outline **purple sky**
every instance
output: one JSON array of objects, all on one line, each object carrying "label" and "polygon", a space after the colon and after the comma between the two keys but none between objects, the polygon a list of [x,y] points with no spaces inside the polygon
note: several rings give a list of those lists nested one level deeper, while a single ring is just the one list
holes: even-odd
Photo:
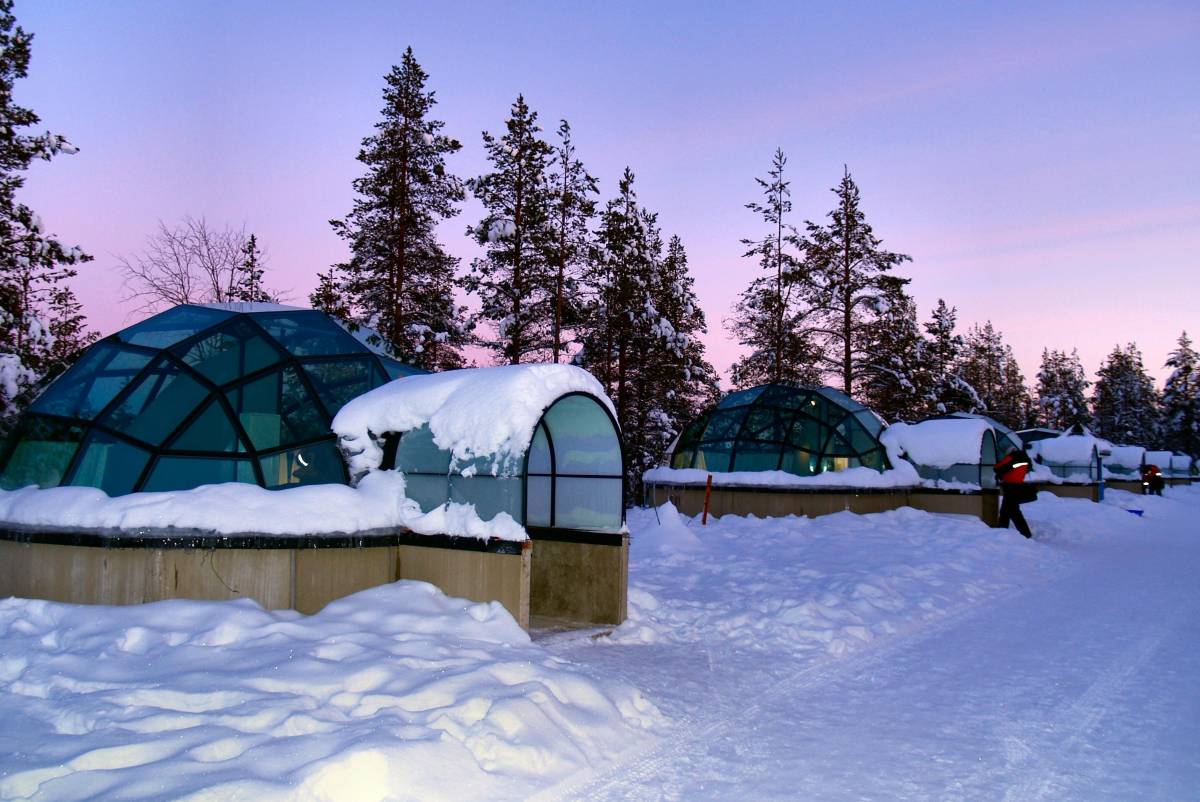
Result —
[{"label": "purple sky", "polygon": [[[562,116],[571,121],[582,156],[608,198],[624,165],[632,166],[643,203],[659,212],[664,233],[684,239],[710,326],[709,355],[723,375],[738,352],[720,325],[733,298],[755,271],[737,241],[762,229],[746,209],[777,145],[788,154],[796,223],[825,216],[844,162],[861,186],[865,211],[886,246],[914,257],[904,268],[924,319],[939,296],[958,307],[961,329],[990,318],[1012,344],[1028,380],[1035,376],[1043,347],[1078,349],[1090,373],[1117,342],[1136,341],[1155,375],[1182,328],[1200,339],[1200,4],[1180,3],[877,4],[700,3],[344,3],[229,3],[17,3],[16,17],[35,37],[30,78],[17,86],[17,97],[82,151],[32,169],[24,195],[55,233],[95,255],[76,283],[93,327],[106,334],[134,320],[122,297],[115,256],[138,250],[159,219],[172,224],[188,213],[253,230],[270,253],[268,281],[303,305],[319,271],[346,255],[326,221],[350,210],[358,144],[378,117],[383,76],[410,44],[439,96],[438,115],[465,145],[449,166],[463,178],[486,171],[479,131],[500,129],[516,93],[522,92],[550,131]],[[468,259],[475,251],[462,232],[481,212],[472,201],[443,233],[450,250]]]}]

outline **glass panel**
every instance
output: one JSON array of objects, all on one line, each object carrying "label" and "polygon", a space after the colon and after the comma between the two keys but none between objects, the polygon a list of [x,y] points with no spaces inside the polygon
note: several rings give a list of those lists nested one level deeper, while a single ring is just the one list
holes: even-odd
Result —
[{"label": "glass panel", "polygon": [[521,522],[522,479],[515,477],[508,478],[485,475],[477,475],[473,477],[465,477],[454,475],[450,481],[450,499],[454,502],[474,505],[478,516],[485,521],[490,520],[502,512],[507,512],[516,522]]},{"label": "glass panel", "polygon": [[621,527],[622,479],[574,478],[558,477],[556,481],[555,516],[555,528],[565,528],[616,531]]},{"label": "glass panel", "polygon": [[772,471],[777,470],[779,466],[782,446],[777,444],[742,441],[738,443],[738,449],[731,470],[736,471]]},{"label": "glass panel", "polygon": [[311,356],[367,353],[368,349],[321,312],[314,311],[255,313],[252,318],[286,349],[295,356]]},{"label": "glass panel", "polygon": [[863,426],[868,432],[877,438],[883,429],[883,424],[880,418],[873,412],[869,410],[863,410],[855,413],[855,417]]},{"label": "glass panel", "polygon": [[190,366],[217,385],[223,385],[239,377],[273,365],[280,360],[279,352],[251,325],[243,319],[236,319],[233,323],[219,331],[196,342],[181,353],[176,349],[177,354]]},{"label": "glass panel", "polygon": [[818,461],[814,453],[806,450],[793,448],[785,450],[781,470],[800,476],[806,476],[815,475],[818,471]]},{"label": "glass panel", "polygon": [[[186,490],[203,485],[239,481],[247,481],[249,463],[245,460],[160,456],[141,490],[146,491]],[[251,470],[249,480],[253,482]]]},{"label": "glass panel", "polygon": [[267,450],[286,444],[320,437],[329,432],[328,419],[319,403],[306,389],[295,368],[289,366],[278,372],[273,372],[227,392],[231,404],[256,450]]},{"label": "glass panel", "polygon": [[743,405],[748,404],[758,398],[765,390],[765,386],[760,386],[729,394],[717,404],[719,409],[726,409]]},{"label": "glass panel", "polygon": [[411,375],[419,375],[427,373],[427,371],[412,365],[405,364],[394,359],[380,355],[376,355],[385,370],[390,380],[400,378]]},{"label": "glass panel", "polygon": [[102,422],[133,437],[155,445],[160,444],[208,395],[207,389],[176,367],[161,358],[139,382],[125,399],[104,418]]},{"label": "glass panel", "polygon": [[865,452],[878,446],[878,440],[870,435],[860,424],[856,417],[847,417],[836,429],[848,443],[852,452]]},{"label": "glass panel", "polygon": [[90,435],[69,484],[76,486],[84,486],[100,488],[111,497],[132,492],[137,481],[150,457],[148,452],[99,431]]},{"label": "glass panel", "polygon": [[825,445],[822,455],[827,457],[838,456],[846,456],[854,454],[849,445],[839,434],[834,433],[829,439]]},{"label": "glass panel", "polygon": [[527,493],[527,525],[532,526],[551,526],[551,484],[552,480],[548,477],[531,476],[526,479]]},{"label": "glass panel", "polygon": [[449,482],[446,476],[415,474],[405,474],[405,496],[417,502],[422,512],[429,512],[445,504],[449,497]]},{"label": "glass panel", "polygon": [[695,467],[698,469],[719,472],[728,471],[733,443],[733,441],[720,441],[706,444],[699,448],[696,453]]},{"label": "glass panel", "polygon": [[703,441],[719,440],[733,438],[737,436],[747,413],[747,407],[734,410],[721,410],[714,413],[711,418],[703,436]]},{"label": "glass panel", "polygon": [[860,462],[863,466],[871,468],[881,472],[887,469],[888,466],[883,449],[879,448],[865,453],[860,456]]},{"label": "glass panel", "polygon": [[527,473],[532,474],[547,474],[551,472],[550,448],[545,433],[544,425],[539,424],[537,428],[529,450]]},{"label": "glass panel", "polygon": [[154,348],[167,348],[232,316],[232,312],[188,305],[175,307],[152,317],[122,331],[118,335],[124,342]]},{"label": "glass panel", "polygon": [[821,459],[821,472],[834,472],[844,470],[851,466],[851,461],[857,466],[857,459],[852,460],[843,456],[826,456]]},{"label": "glass panel", "polygon": [[592,397],[576,395],[565,397],[554,403],[542,418],[548,429],[555,453],[555,469],[558,473],[620,476],[623,472],[620,445],[615,429],[605,410]]},{"label": "glass panel", "polygon": [[[437,447],[427,424],[422,427],[405,432],[401,437],[397,453],[396,466],[398,470],[405,472],[431,473],[446,476],[449,472],[451,453]],[[443,494],[443,501],[447,497]]]},{"label": "glass panel", "polygon": [[781,385],[774,385],[765,389],[758,400],[758,404],[774,406],[790,410],[795,409],[807,403],[811,395],[810,391]]},{"label": "glass panel", "polygon": [[233,424],[220,403],[214,399],[208,403],[203,413],[195,420],[173,441],[166,446],[172,450],[224,452],[242,451],[243,447],[238,438]]},{"label": "glass panel", "polygon": [[343,484],[345,480],[342,460],[334,442],[324,441],[263,457],[260,461],[266,487],[271,488],[315,484]]},{"label": "glass panel", "polygon": [[691,468],[695,453],[695,449],[685,449],[676,451],[672,458],[671,465],[672,468],[681,469]]},{"label": "glass panel", "polygon": [[828,435],[828,428],[816,420],[800,415],[794,422],[788,440],[791,446],[798,449],[811,452],[819,452],[825,439]]},{"label": "glass panel", "polygon": [[694,421],[686,427],[681,435],[677,448],[691,447],[700,439],[708,423],[708,417],[705,415]]},{"label": "glass panel", "polygon": [[378,367],[372,358],[364,356],[359,358],[311,363],[305,363],[303,366],[326,409],[331,416],[336,414],[348,401],[383,383]]},{"label": "glass panel", "polygon": [[83,434],[82,427],[72,424],[65,424],[34,416],[26,419],[12,436],[16,444],[0,477],[0,488],[13,489],[34,485],[44,488],[58,485],[78,446]]},{"label": "glass panel", "polygon": [[92,419],[115,397],[150,360],[149,355],[123,349],[108,342],[102,342],[85,351],[77,363],[54,381],[31,405],[31,410],[72,417]]},{"label": "glass panel", "polygon": [[997,460],[996,438],[989,429],[983,433],[980,462],[982,465],[991,466],[995,464]]},{"label": "glass panel", "polygon": [[790,416],[784,418],[776,409],[762,406],[754,406],[749,412],[740,438],[766,441],[785,442]]}]

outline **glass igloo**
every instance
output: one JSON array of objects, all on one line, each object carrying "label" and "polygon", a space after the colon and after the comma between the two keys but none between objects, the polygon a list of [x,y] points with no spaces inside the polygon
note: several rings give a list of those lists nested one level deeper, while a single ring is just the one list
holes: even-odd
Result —
[{"label": "glass igloo", "polygon": [[265,304],[179,305],[95,343],[35,400],[0,455],[0,487],[75,485],[97,487],[114,496],[136,491],[183,490],[206,484],[235,481],[271,488],[347,481],[346,470],[329,427],[332,416],[350,399],[397,377],[425,372],[379,353],[323,312]]},{"label": "glass igloo", "polygon": [[862,466],[882,471],[890,467],[879,439],[884,424],[873,411],[833,388],[768,384],[732,393],[693,422],[682,433],[671,457],[672,468],[695,468],[715,472],[779,470],[801,476]]}]

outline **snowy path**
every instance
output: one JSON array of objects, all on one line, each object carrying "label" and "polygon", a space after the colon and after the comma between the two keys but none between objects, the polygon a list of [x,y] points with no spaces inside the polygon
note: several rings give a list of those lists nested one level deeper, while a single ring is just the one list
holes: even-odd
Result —
[{"label": "snowy path", "polygon": [[632,669],[626,647],[574,651],[571,657],[640,685],[677,723],[658,749],[546,793],[544,799],[839,799],[1174,800],[1200,799],[1200,552],[1199,496],[1191,493],[1186,501],[1153,499],[1147,518],[1103,537],[1030,544],[1060,568],[907,632],[901,631],[844,659],[773,660],[735,648],[644,647],[658,652]]}]

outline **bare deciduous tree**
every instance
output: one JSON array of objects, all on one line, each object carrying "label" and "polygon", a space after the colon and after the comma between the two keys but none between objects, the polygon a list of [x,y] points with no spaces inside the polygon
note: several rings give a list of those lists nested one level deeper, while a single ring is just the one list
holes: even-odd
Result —
[{"label": "bare deciduous tree", "polygon": [[[117,267],[124,276],[125,300],[138,302],[138,312],[154,312],[166,306],[190,303],[220,303],[243,300],[247,275],[247,244],[249,240],[244,227],[215,229],[202,217],[194,218],[189,215],[177,226],[169,227],[160,220],[157,231],[149,237],[143,251],[119,259]],[[251,269],[258,268],[261,276],[261,254]]]}]

